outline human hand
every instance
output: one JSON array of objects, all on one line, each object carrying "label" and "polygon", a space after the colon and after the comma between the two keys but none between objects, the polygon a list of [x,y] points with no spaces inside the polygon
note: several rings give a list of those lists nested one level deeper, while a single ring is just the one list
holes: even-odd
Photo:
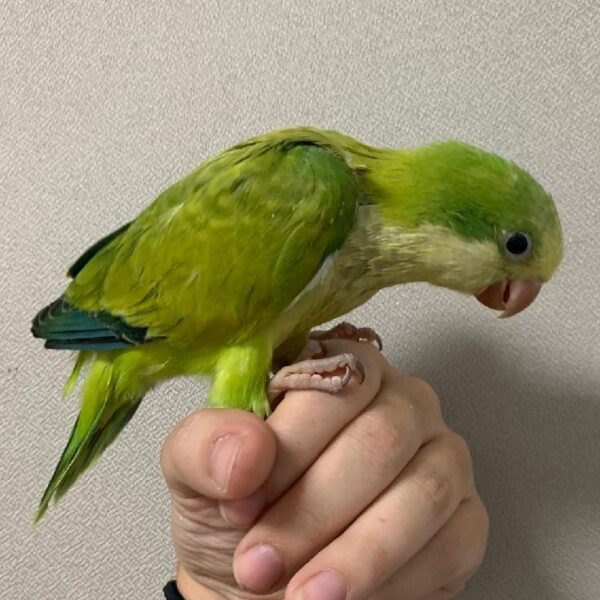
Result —
[{"label": "human hand", "polygon": [[436,395],[425,382],[397,373],[371,344],[342,341],[325,342],[330,353],[352,352],[361,360],[367,376],[361,385],[355,379],[335,397],[321,392],[289,392],[266,422],[242,411],[212,409],[199,411],[184,419],[167,437],[161,457],[163,472],[171,493],[173,541],[178,559],[177,585],[185,600],[275,598],[306,600],[444,600],[454,597],[478,568],[487,542],[488,516],[474,486],[470,456],[464,440],[445,426]]}]

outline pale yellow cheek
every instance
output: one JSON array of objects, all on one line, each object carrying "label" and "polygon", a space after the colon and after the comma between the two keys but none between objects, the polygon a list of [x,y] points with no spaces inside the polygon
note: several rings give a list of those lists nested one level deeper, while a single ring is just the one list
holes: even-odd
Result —
[{"label": "pale yellow cheek", "polygon": [[491,242],[469,241],[445,228],[426,225],[408,233],[404,232],[403,238],[410,237],[410,245],[414,250],[414,258],[420,272],[419,277],[433,284],[469,294],[474,294],[506,276],[506,265],[495,244]]}]

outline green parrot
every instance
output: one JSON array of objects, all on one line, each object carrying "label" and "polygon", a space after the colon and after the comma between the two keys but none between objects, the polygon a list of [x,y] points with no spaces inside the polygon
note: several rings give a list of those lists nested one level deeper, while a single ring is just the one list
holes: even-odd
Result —
[{"label": "green parrot", "polygon": [[[212,406],[246,409],[265,417],[274,398],[293,388],[339,391],[360,366],[352,355],[323,356],[322,348],[296,362],[314,327],[340,316],[362,304],[382,288],[409,282],[426,282],[478,297],[481,302],[510,316],[524,309],[556,270],[562,258],[563,244],[559,218],[552,199],[528,173],[504,158],[454,140],[412,149],[375,148],[338,132],[305,127],[272,132],[241,142],[208,160],[164,192],[135,219],[95,243],[67,271],[71,280],[62,296],[37,314],[31,331],[51,349],[75,350],[79,353],[64,392],[70,391],[81,373],[86,373],[80,412],[66,446],[39,505],[36,521],[44,515],[51,499],[59,499],[112,442],[134,414],[146,392],[161,380],[181,375],[209,375],[213,378],[208,400]],[[314,343],[326,337],[378,339],[372,331],[343,324],[330,331],[314,333]]]}]

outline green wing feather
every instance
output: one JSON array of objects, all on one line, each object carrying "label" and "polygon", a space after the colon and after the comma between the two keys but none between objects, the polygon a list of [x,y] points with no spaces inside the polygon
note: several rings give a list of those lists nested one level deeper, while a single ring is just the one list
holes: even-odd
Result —
[{"label": "green wing feather", "polygon": [[273,320],[311,280],[326,257],[341,246],[353,224],[358,193],[355,175],[342,158],[330,150],[307,141],[279,143],[269,142],[267,138],[232,148],[207,163],[165,192],[120,235],[89,260],[67,290],[65,297],[73,306],[95,313],[102,312],[118,317],[130,326],[147,329],[147,339],[164,338],[176,345],[207,343],[213,345],[230,344],[250,336]]},{"label": "green wing feather", "polygon": [[[306,130],[294,139],[279,134],[240,144],[209,161],[159,196],[136,220],[95,244],[69,269],[74,278],[61,299],[40,312],[33,325],[34,334],[47,339],[49,347],[83,349],[65,391],[71,390],[84,363],[91,361],[83,392],[82,407],[70,438],[41,501],[36,519],[42,518],[52,498],[59,499],[112,442],[134,414],[145,392],[158,380],[163,365],[182,360],[188,346],[204,347],[221,358],[213,391],[218,398],[236,398],[242,407],[262,410],[265,384],[272,349],[244,347],[244,342],[269,325],[309,283],[327,257],[341,247],[354,223],[359,188],[353,171],[339,154],[320,139],[314,141]],[[240,356],[257,356],[252,372],[245,372],[232,354],[239,347]],[[177,374],[177,367],[165,371],[161,377]],[[157,345],[145,343],[161,338]]]},{"label": "green wing feather", "polygon": [[67,275],[72,278],[76,277],[89,261],[102,249],[124,232],[129,227],[131,223],[127,223],[98,241],[85,251],[69,269]]}]

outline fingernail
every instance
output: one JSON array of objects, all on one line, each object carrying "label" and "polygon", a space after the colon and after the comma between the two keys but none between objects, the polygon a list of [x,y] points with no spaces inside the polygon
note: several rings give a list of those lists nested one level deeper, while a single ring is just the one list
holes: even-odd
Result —
[{"label": "fingernail", "polygon": [[221,515],[226,522],[233,526],[242,528],[250,526],[254,522],[266,505],[266,497],[262,489],[257,491],[243,499],[221,502],[219,507]]},{"label": "fingernail", "polygon": [[285,573],[285,568],[282,560],[278,553],[272,546],[265,544],[260,544],[251,548],[238,557],[234,561],[234,575],[239,585],[245,589],[260,593],[265,592],[272,588],[275,584]]},{"label": "fingernail", "polygon": [[227,490],[235,461],[241,447],[241,441],[238,436],[231,434],[226,434],[216,439],[213,445],[210,461],[210,474],[213,480],[219,489],[223,491]]},{"label": "fingernail", "polygon": [[339,573],[330,570],[321,572],[309,579],[294,595],[294,600],[345,600],[348,588],[347,581]]}]

